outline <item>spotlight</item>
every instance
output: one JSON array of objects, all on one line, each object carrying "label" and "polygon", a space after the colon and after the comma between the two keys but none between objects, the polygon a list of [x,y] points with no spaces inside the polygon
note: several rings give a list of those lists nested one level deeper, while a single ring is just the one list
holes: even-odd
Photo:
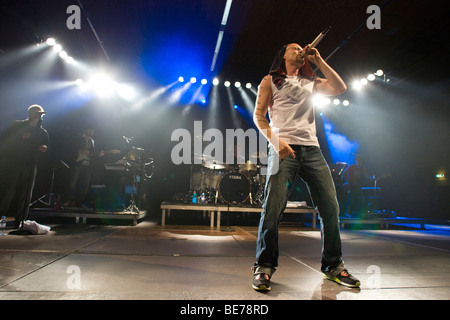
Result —
[{"label": "spotlight", "polygon": [[246,83],[246,88],[249,89],[252,87],[251,83]]},{"label": "spotlight", "polygon": [[179,82],[184,82],[184,79],[181,75],[178,79]]},{"label": "spotlight", "polygon": [[100,75],[96,75],[90,80],[90,85],[97,94],[101,96],[108,96],[112,94],[114,90],[114,82],[106,76],[104,75],[98,74]]},{"label": "spotlight", "polygon": [[384,70],[378,69],[375,74],[377,76],[381,76],[379,77],[383,76],[384,72],[382,71]]},{"label": "spotlight", "polygon": [[59,54],[60,58],[65,59],[69,56],[68,55],[66,51],[63,51],[59,52]]},{"label": "spotlight", "polygon": [[120,84],[122,85],[118,85],[116,89],[119,96],[126,100],[130,100],[134,99],[137,95],[137,93],[135,89],[132,86],[124,84]]},{"label": "spotlight", "polygon": [[235,87],[237,88],[241,87],[241,83],[238,81],[235,82]]},{"label": "spotlight", "polygon": [[73,58],[70,56],[68,58],[67,56],[66,62],[70,64],[71,64],[75,62]]},{"label": "spotlight", "polygon": [[230,87],[231,83],[229,81],[225,81],[224,84],[225,87]]},{"label": "spotlight", "polygon": [[340,104],[340,100],[338,99],[334,99],[333,101],[334,105],[339,105]]},{"label": "spotlight", "polygon": [[202,86],[203,85],[207,84],[207,80],[206,79],[202,79],[201,82]]},{"label": "spotlight", "polygon": [[313,104],[318,107],[322,107],[326,105],[330,104],[330,99],[320,94],[317,94],[313,96]]},{"label": "spotlight", "polygon": [[367,80],[372,81],[374,81],[376,77],[375,76],[374,74],[370,74],[367,76]]},{"label": "spotlight", "polygon": [[202,104],[206,104],[206,99],[202,99],[201,103],[202,101]]},{"label": "spotlight", "polygon": [[75,84],[79,86],[83,84],[83,80],[82,79],[78,79],[74,82],[77,83]]},{"label": "spotlight", "polygon": [[213,85],[217,86],[219,84],[219,80],[216,78],[214,78],[212,84],[213,82]]},{"label": "spotlight", "polygon": [[356,90],[360,90],[362,87],[362,85],[360,81],[356,81],[356,79],[352,84],[353,88]]},{"label": "spotlight", "polygon": [[54,50],[54,51],[58,53],[62,51],[62,46],[58,44],[56,44],[56,46],[55,44],[53,48]]},{"label": "spotlight", "polygon": [[365,86],[366,84],[367,86],[368,80],[366,78],[362,78],[360,81],[361,85]]},{"label": "spotlight", "polygon": [[238,109],[238,106],[236,105],[234,105],[234,109]]},{"label": "spotlight", "polygon": [[195,77],[191,77],[190,80],[191,83],[196,83],[197,79]]},{"label": "spotlight", "polygon": [[347,100],[344,100],[343,103],[344,106],[347,106],[351,103]]},{"label": "spotlight", "polygon": [[52,46],[53,46],[57,43],[56,42],[54,38],[48,38],[46,41],[47,45]]}]

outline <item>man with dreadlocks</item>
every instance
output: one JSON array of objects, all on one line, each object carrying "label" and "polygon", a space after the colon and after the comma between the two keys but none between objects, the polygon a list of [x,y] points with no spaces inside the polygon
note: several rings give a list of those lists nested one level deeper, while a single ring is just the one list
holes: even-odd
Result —
[{"label": "man with dreadlocks", "polygon": [[[253,119],[257,127],[270,143],[267,175],[264,200],[259,227],[256,252],[256,261],[253,267],[253,288],[258,291],[267,291],[271,289],[270,280],[278,265],[278,227],[289,197],[295,177],[299,175],[307,185],[312,199],[319,212],[321,223],[322,247],[321,270],[326,278],[349,287],[359,287],[361,282],[348,272],[342,258],[339,224],[339,210],[334,183],[328,166],[321,151],[317,137],[312,97],[314,93],[329,95],[338,95],[346,91],[346,85],[340,77],[324,60],[315,48],[302,47],[294,42],[282,47],[276,56],[269,73],[260,83]],[[326,78],[317,77],[310,66],[310,62],[317,66]],[[265,116],[269,112],[270,124]]]}]

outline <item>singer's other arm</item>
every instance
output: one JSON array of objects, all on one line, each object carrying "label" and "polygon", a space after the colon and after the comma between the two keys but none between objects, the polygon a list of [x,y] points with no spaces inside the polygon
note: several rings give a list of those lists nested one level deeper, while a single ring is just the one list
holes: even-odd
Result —
[{"label": "singer's other arm", "polygon": [[292,148],[285,141],[281,139],[272,131],[266,116],[268,109],[272,102],[272,92],[271,85],[272,77],[268,74],[261,82],[258,90],[255,109],[253,115],[253,119],[255,124],[258,129],[275,148],[275,150],[283,159],[289,156],[295,158],[295,154]]}]

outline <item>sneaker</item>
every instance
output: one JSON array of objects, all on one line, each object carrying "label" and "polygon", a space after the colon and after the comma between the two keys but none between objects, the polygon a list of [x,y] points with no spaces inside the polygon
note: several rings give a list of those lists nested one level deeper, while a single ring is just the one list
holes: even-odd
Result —
[{"label": "sneaker", "polygon": [[328,279],[344,286],[346,286],[352,288],[356,288],[360,286],[360,281],[355,277],[350,274],[347,270],[348,269],[345,269],[335,276],[333,276],[329,273],[328,272],[324,273],[324,276]]},{"label": "sneaker", "polygon": [[257,273],[259,274],[254,274],[252,285],[252,286],[254,290],[263,292],[272,290],[271,289],[270,281],[270,277],[268,274],[262,273]]}]

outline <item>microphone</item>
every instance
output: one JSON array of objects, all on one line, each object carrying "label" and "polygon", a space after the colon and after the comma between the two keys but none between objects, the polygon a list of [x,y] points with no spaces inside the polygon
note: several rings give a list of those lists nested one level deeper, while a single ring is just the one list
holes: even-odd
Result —
[{"label": "microphone", "polygon": [[[329,26],[319,34],[316,38],[309,46],[309,48],[315,48],[318,44],[325,36],[331,28],[331,26]],[[301,56],[303,59],[306,55],[304,50],[301,54]]]}]

